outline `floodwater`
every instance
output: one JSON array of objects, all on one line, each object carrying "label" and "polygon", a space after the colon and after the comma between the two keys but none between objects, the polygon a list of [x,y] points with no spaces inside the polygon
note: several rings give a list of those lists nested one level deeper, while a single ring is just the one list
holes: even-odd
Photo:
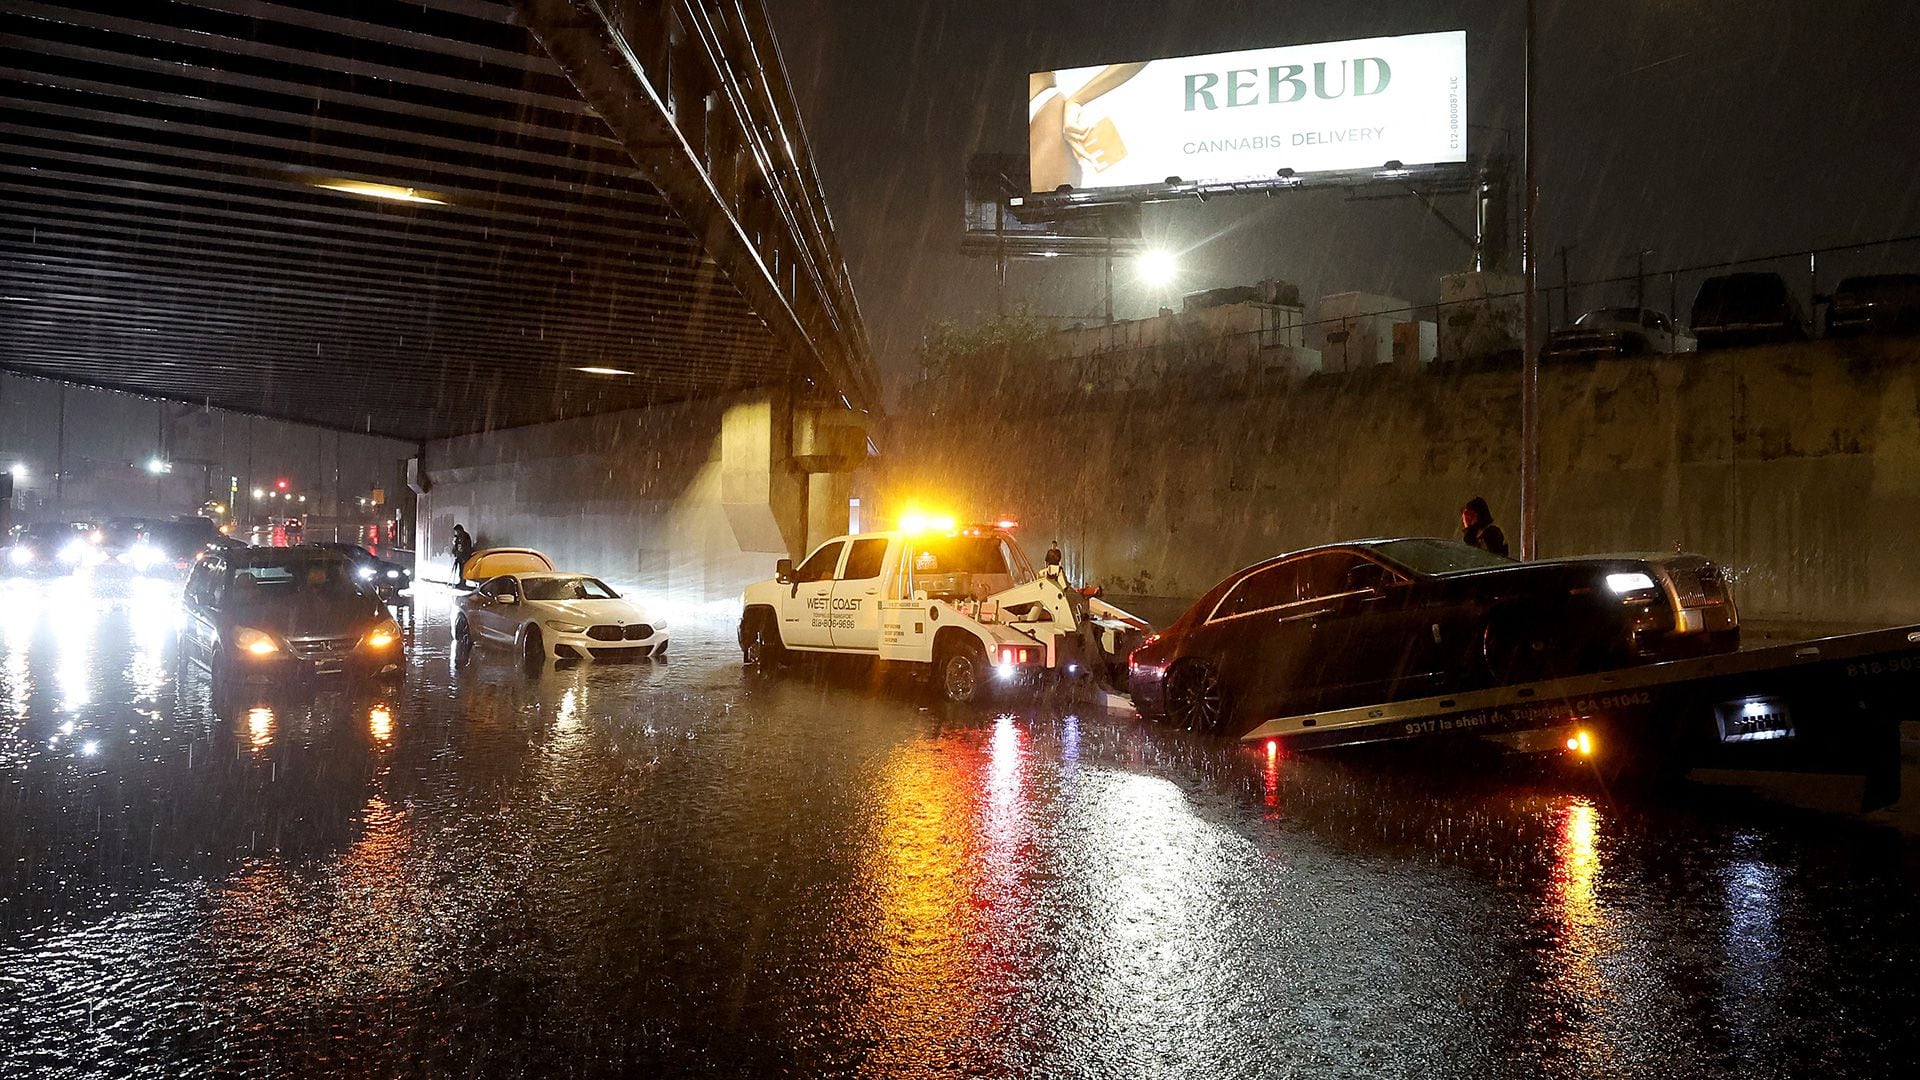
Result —
[{"label": "floodwater", "polygon": [[424,595],[410,619],[412,670],[396,693],[244,700],[216,716],[202,671],[176,667],[171,586],[0,581],[0,1076],[785,1074],[1095,1076],[1874,1076],[1903,1071],[1920,1053],[1916,868],[1907,840],[1862,820],[1797,812],[1711,788],[1625,803],[1575,774],[1456,775],[1377,762],[1293,757],[1055,707],[955,712],[929,708],[915,689],[835,667],[761,679],[743,674],[724,619],[682,620],[670,661],[521,673],[503,656],[451,657],[444,592]]}]

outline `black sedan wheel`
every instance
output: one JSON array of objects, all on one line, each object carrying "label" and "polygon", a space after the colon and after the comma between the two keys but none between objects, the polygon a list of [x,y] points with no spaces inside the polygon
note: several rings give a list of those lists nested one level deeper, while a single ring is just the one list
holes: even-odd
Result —
[{"label": "black sedan wheel", "polygon": [[1189,730],[1212,734],[1224,733],[1228,721],[1229,711],[1225,692],[1216,670],[1205,662],[1190,661],[1175,668],[1167,690],[1167,713],[1172,722]]}]

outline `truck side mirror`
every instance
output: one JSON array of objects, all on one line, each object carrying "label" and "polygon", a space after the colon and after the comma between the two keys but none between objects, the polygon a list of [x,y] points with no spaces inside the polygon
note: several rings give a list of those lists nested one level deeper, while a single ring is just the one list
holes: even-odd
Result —
[{"label": "truck side mirror", "polygon": [[782,558],[776,562],[776,581],[783,584],[792,582],[794,571],[794,566],[791,558]]}]

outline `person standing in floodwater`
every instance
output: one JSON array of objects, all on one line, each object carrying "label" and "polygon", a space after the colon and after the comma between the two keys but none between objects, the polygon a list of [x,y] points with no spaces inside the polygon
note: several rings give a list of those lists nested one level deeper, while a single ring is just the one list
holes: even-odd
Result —
[{"label": "person standing in floodwater", "polygon": [[1461,508],[1462,541],[1471,546],[1502,556],[1510,556],[1509,547],[1499,526],[1494,523],[1490,508],[1484,498],[1476,496]]},{"label": "person standing in floodwater", "polygon": [[473,552],[473,540],[462,524],[456,523],[453,528],[450,552],[452,557],[456,586],[464,586],[465,582],[463,571],[465,563]]}]

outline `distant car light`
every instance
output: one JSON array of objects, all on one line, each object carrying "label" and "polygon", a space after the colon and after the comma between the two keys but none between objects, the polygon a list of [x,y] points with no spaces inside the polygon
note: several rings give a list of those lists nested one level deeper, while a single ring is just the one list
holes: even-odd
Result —
[{"label": "distant car light", "polygon": [[569,634],[577,634],[584,633],[586,629],[584,625],[555,620],[547,620],[544,625],[557,632]]},{"label": "distant car light", "polygon": [[258,629],[242,627],[235,634],[235,644],[244,651],[255,656],[267,656],[279,651],[278,643],[268,634]]},{"label": "distant car light", "polygon": [[[89,559],[93,553],[86,540],[75,539],[63,547],[58,555],[62,562],[70,564],[79,564]],[[99,534],[95,532],[93,542],[98,543]]]},{"label": "distant car light", "polygon": [[375,575],[376,571],[370,567],[362,567],[356,570],[357,576],[363,580],[371,580]]},{"label": "distant car light", "polygon": [[148,543],[142,542],[133,546],[128,553],[127,560],[137,569],[145,571],[165,559],[163,553],[156,547]]},{"label": "distant car light", "polygon": [[1656,586],[1652,576],[1643,572],[1609,573],[1604,580],[1608,589],[1617,595],[1626,595],[1653,590]]},{"label": "distant car light", "polygon": [[398,579],[401,575],[398,570],[388,570],[386,573],[386,577],[390,579]]},{"label": "distant car light", "polygon": [[27,566],[32,564],[35,558],[33,550],[23,545],[16,545],[9,554],[9,562],[15,566]]}]

